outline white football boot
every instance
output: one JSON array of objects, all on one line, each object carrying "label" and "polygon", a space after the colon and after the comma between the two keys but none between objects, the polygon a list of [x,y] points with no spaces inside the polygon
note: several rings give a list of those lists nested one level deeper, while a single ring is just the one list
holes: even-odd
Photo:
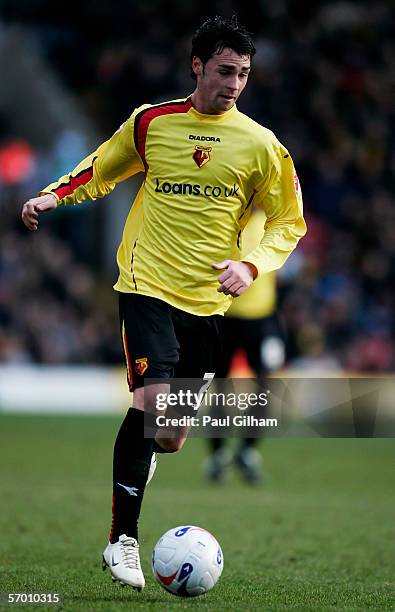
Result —
[{"label": "white football boot", "polygon": [[245,480],[251,484],[260,484],[263,480],[261,464],[262,466],[262,458],[259,452],[254,448],[247,448],[239,449],[235,455],[234,460],[236,466]]},{"label": "white football boot", "polygon": [[145,585],[145,579],[140,565],[139,548],[137,540],[122,533],[117,543],[109,543],[103,553],[103,571],[109,566],[112,576],[113,582],[119,581],[122,586],[128,585],[141,592]]},{"label": "white football boot", "polygon": [[232,459],[232,456],[230,452],[227,448],[220,448],[210,455],[206,461],[204,465],[206,476],[210,481],[219,483],[223,482],[227,469],[231,463]]},{"label": "white football boot", "polygon": [[[111,572],[113,582],[119,580],[123,587],[126,583],[139,591],[145,586],[145,581],[143,573],[141,569],[139,554],[139,546],[137,542],[134,538],[129,538],[124,534],[120,536],[119,541],[113,544],[109,543],[103,553],[103,570],[109,567]],[[154,475],[157,465],[157,460],[156,453],[153,452],[147,481],[147,485]]]}]

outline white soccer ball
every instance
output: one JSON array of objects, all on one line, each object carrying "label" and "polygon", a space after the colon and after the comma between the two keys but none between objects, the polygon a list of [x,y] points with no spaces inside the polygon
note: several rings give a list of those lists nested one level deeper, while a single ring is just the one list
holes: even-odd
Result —
[{"label": "white soccer ball", "polygon": [[223,568],[223,555],[220,545],[211,533],[204,529],[194,526],[178,526],[166,532],[158,541],[153,551],[152,558],[152,568],[155,579],[165,590],[177,596],[190,597],[201,595],[212,589],[221,575]]}]

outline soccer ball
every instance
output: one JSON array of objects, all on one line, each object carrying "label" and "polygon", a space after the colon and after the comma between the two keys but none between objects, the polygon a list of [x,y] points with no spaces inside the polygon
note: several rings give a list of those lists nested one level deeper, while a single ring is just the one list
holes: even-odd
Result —
[{"label": "soccer ball", "polygon": [[217,582],[223,570],[223,557],[221,547],[213,535],[206,530],[195,526],[178,526],[166,532],[158,541],[153,551],[152,560],[152,568],[155,579],[165,590],[177,596],[190,597],[201,595],[212,589]]}]

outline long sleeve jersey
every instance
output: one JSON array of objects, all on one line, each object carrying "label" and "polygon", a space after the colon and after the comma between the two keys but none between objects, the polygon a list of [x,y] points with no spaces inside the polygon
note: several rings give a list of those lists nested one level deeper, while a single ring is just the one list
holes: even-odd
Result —
[{"label": "long sleeve jersey", "polygon": [[[233,299],[232,303],[225,315],[240,319],[258,319],[271,316],[275,312],[277,299],[277,284],[275,271],[267,273],[261,273],[246,291],[236,299]],[[258,209],[254,209],[250,218],[243,232],[243,247],[241,253],[242,260],[253,250],[259,245],[262,238],[262,232],[266,219],[264,212]]]},{"label": "long sleeve jersey", "polygon": [[255,265],[260,275],[280,268],[306,231],[302,210],[302,194],[291,157],[271,131],[261,126],[234,107],[221,115],[206,115],[198,112],[188,98],[160,104],[140,106],[111,138],[85,159],[69,174],[52,183],[40,193],[55,193],[59,205],[68,205],[103,197],[114,189],[117,183],[139,172],[144,172],[144,181],[130,209],[117,255],[120,276],[114,288],[120,292],[142,294],[163,300],[179,309],[198,315],[224,314],[233,299],[217,291],[220,272],[212,268],[212,263],[240,259],[241,235],[251,213],[252,204],[263,209],[266,216],[260,245],[242,259]]}]

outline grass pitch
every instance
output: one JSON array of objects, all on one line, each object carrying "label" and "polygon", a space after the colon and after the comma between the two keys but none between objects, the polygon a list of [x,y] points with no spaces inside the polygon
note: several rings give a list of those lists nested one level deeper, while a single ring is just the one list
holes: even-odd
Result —
[{"label": "grass pitch", "polygon": [[[0,475],[1,497],[0,528],[0,592],[58,592],[63,598],[61,609],[69,611],[145,610],[163,612],[191,609],[201,609],[219,612],[226,610],[395,610],[395,440],[271,439],[262,444],[266,476],[264,487],[247,487],[234,473],[221,488],[207,484],[202,477],[202,464],[205,454],[204,440],[190,440],[180,454],[160,457],[155,478],[147,489],[140,524],[140,541],[147,586],[142,593],[112,584],[109,573],[101,570],[101,554],[108,536],[110,513],[112,444],[122,417],[0,416]],[[179,524],[195,524],[205,527],[216,535],[224,552],[224,572],[217,586],[207,595],[194,599],[177,598],[163,591],[150,574],[151,549],[162,533]],[[58,605],[34,608],[56,610]],[[27,609],[13,605],[7,609]]]}]

